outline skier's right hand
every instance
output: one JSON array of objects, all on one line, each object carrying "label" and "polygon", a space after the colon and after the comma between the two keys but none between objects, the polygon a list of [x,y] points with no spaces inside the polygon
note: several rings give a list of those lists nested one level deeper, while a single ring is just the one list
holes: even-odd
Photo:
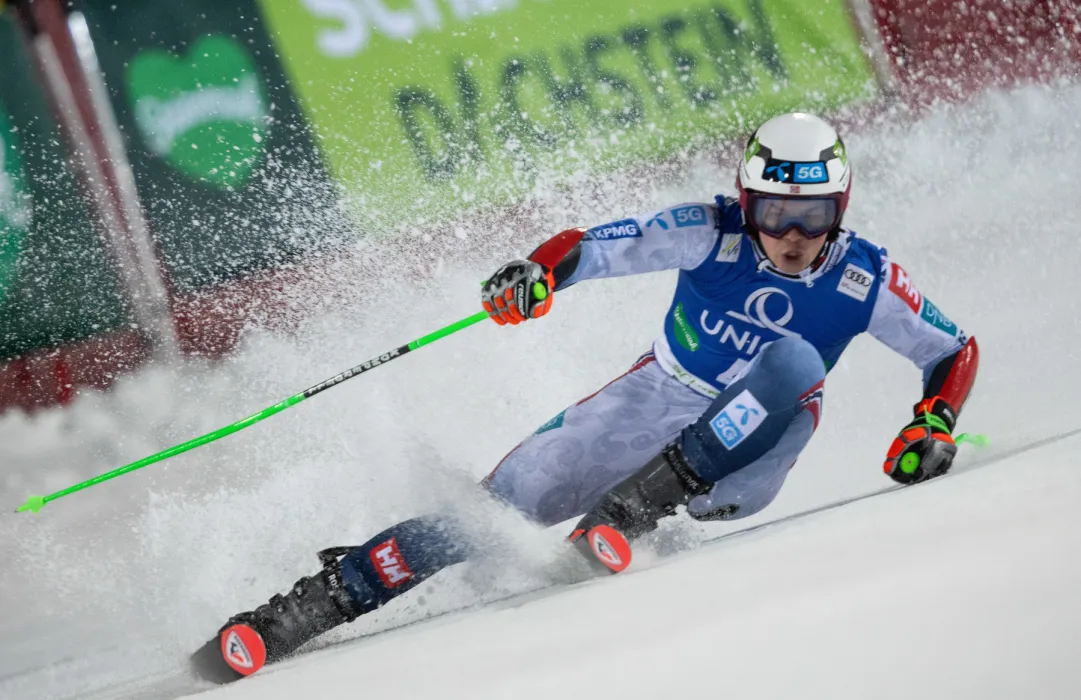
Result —
[{"label": "skier's right hand", "polygon": [[517,260],[507,263],[497,270],[482,287],[482,307],[498,325],[517,324],[531,318],[537,318],[547,313],[551,307],[555,283],[552,271],[545,266],[529,260]]}]

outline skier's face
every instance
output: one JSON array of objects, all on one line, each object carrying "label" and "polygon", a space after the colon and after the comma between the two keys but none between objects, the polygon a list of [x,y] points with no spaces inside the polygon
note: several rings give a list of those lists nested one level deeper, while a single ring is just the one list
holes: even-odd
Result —
[{"label": "skier's face", "polygon": [[791,229],[780,239],[765,235],[759,235],[760,244],[774,266],[782,272],[789,274],[797,274],[809,266],[817,258],[826,242],[827,236],[823,235],[813,239],[808,239],[796,229]]}]

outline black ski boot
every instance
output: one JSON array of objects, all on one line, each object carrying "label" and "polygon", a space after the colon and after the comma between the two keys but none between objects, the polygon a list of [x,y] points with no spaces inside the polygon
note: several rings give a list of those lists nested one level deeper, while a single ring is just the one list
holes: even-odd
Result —
[{"label": "black ski boot", "polygon": [[655,529],[659,520],[676,512],[677,507],[684,505],[692,498],[709,492],[712,486],[701,478],[688,463],[679,444],[671,443],[639,470],[607,492],[588,514],[581,519],[569,539],[582,554],[591,562],[598,573],[618,573],[629,566],[631,558],[630,542]]},{"label": "black ski boot", "polygon": [[335,627],[353,620],[368,611],[357,605],[343,586],[339,558],[349,552],[351,548],[339,547],[318,552],[324,569],[312,576],[299,579],[288,593],[276,595],[255,610],[234,615],[219,631],[218,635],[192,656],[195,671],[205,679],[220,683],[229,682],[251,674],[267,663],[272,663],[290,654],[304,644]]}]

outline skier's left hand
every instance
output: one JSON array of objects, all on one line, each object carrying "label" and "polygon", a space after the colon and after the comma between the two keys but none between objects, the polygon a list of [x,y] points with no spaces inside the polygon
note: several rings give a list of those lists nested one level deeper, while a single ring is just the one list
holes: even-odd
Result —
[{"label": "skier's left hand", "polygon": [[934,397],[920,402],[915,408],[915,418],[902,429],[889,448],[883,469],[894,480],[903,484],[917,483],[943,474],[948,471],[957,452],[956,444],[952,436],[955,418],[953,409],[940,397]]}]

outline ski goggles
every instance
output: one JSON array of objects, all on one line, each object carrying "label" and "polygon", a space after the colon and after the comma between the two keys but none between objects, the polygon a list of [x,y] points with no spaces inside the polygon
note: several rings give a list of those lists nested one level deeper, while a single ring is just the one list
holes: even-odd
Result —
[{"label": "ski goggles", "polygon": [[745,210],[750,225],[759,232],[774,238],[783,238],[790,230],[795,229],[808,239],[813,239],[828,233],[839,225],[843,214],[842,194],[801,197],[795,197],[747,192],[747,204]]}]

